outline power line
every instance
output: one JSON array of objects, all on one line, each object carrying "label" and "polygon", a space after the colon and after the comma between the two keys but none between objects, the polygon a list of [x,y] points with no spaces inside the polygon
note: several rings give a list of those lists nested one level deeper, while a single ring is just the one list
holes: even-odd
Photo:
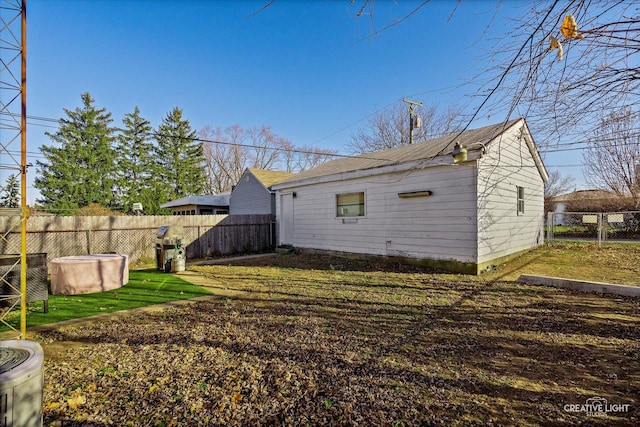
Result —
[{"label": "power line", "polygon": [[375,115],[380,113],[380,111],[386,110],[401,100],[396,100],[381,109],[375,111],[352,123],[330,134],[315,141],[312,145],[316,144],[346,130],[357,124],[366,120]]},{"label": "power line", "polygon": [[[29,119],[59,123],[58,119],[49,118],[41,116],[39,116],[27,115],[26,118]],[[21,115],[16,113],[13,113],[5,111],[0,111],[0,115],[4,115],[16,118],[21,117]]]},{"label": "power line", "polygon": [[[30,116],[27,115],[27,125],[45,127],[53,129],[57,129],[60,127],[41,123],[35,123],[32,121],[40,121],[47,122],[58,123],[58,120],[47,118],[46,117]],[[20,114],[2,111],[0,114],[2,116],[7,116],[13,118],[19,118]],[[0,122],[7,124],[11,124],[16,123],[5,118],[0,118]]]},{"label": "power line", "polygon": [[[292,148],[290,149],[286,148],[263,146],[258,146],[250,144],[246,144],[206,139],[197,137],[192,138],[180,137],[199,142],[227,145],[250,148],[265,150],[270,150],[312,155],[318,155],[332,157],[354,158],[356,157],[363,158],[363,156],[349,155],[327,152],[321,150],[315,151]],[[27,116],[28,119],[48,122],[59,123],[59,121],[55,119],[39,116]],[[149,132],[146,134],[156,137],[175,137],[175,136],[163,134],[156,132]],[[35,125],[50,127],[58,130],[59,126],[51,126],[31,123]],[[113,130],[121,132],[125,131],[125,129],[114,127]],[[1,112],[0,114],[5,115],[18,116],[14,114]],[[375,158],[379,160],[389,160],[387,159],[381,159],[377,157]],[[39,153],[32,153],[33,154],[39,155]],[[41,159],[45,157],[40,155]]]},{"label": "power line", "polygon": [[[196,137],[189,137],[179,136],[178,138],[199,142],[233,146],[258,149],[263,150],[267,150],[289,152],[304,154],[346,158],[362,158],[376,160],[383,160],[389,161],[391,160],[379,157],[367,157],[364,155],[349,155],[325,152],[321,151],[314,151],[306,150],[264,146],[258,146],[250,144],[212,140]],[[163,134],[156,132],[149,132],[146,134],[158,137],[176,138],[176,136],[172,135]]]},{"label": "power line", "polygon": [[[292,148],[288,149],[277,147],[261,146],[216,140],[212,140],[196,137],[190,139],[194,141],[206,143],[235,146],[256,149],[288,152],[311,155],[321,155],[329,157],[352,158],[367,158],[366,156],[360,155],[350,155],[327,152],[321,150],[315,151]],[[569,151],[578,151],[590,148],[589,145],[597,145],[612,142],[620,141],[620,138],[611,137],[609,138],[601,138],[572,141],[554,145],[552,148],[541,149],[541,154],[553,153]],[[394,101],[381,109],[375,111],[359,120],[317,140],[314,144],[326,139],[343,131],[362,121],[391,107],[398,101]],[[28,120],[59,124],[59,120],[42,116],[26,115]],[[60,127],[46,124],[29,122],[28,124],[36,126],[48,127],[53,129],[57,129]],[[155,137],[172,137],[174,136],[161,134],[157,132],[149,132],[148,134]],[[640,131],[626,135],[627,138],[640,138]],[[13,113],[2,111],[0,115],[4,116],[19,117],[19,115]],[[34,152],[27,152],[31,155],[43,159],[47,157],[40,153]],[[121,132],[125,129],[117,128],[111,128]],[[8,153],[15,154],[20,154],[16,151],[11,152],[7,150]],[[582,147],[575,147],[578,145],[587,145]],[[376,157],[377,160],[386,160]]]},{"label": "power line", "polygon": [[[278,147],[260,146],[249,144],[243,144],[239,143],[205,139],[197,137],[192,138],[180,137],[199,142],[227,145],[250,148],[298,153],[300,154],[319,155],[331,157],[338,157],[351,158],[358,157],[363,158],[362,156],[348,155],[344,155],[335,153],[325,152],[321,150],[317,151],[306,150],[291,148],[293,149],[287,149]],[[40,116],[26,116],[27,119],[57,123],[59,123],[59,120]],[[163,134],[157,132],[148,132],[147,135],[173,138],[175,136]],[[127,129],[118,128],[114,127],[115,131],[123,132]],[[18,116],[18,115],[10,113],[2,112],[2,115]],[[49,126],[53,128],[59,128],[59,126]],[[32,154],[39,155],[39,153],[30,152]],[[386,159],[381,159],[376,157],[376,159],[383,160],[388,160]],[[41,126],[47,126],[45,125],[37,124]]]}]

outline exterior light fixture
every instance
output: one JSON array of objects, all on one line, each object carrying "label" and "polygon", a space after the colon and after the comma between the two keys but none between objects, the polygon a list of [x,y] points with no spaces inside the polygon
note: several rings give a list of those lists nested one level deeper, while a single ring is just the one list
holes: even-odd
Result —
[{"label": "exterior light fixture", "polygon": [[454,163],[459,164],[457,163],[463,162],[467,160],[467,150],[461,145],[459,141],[456,141],[452,154],[454,162]]},{"label": "exterior light fixture", "polygon": [[429,190],[426,190],[422,191],[402,192],[398,192],[398,197],[403,198],[425,197],[432,196],[433,192]]}]

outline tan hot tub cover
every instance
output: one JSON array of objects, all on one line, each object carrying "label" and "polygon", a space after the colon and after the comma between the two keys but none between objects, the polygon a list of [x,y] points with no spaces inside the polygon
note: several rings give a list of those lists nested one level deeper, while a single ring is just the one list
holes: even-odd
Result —
[{"label": "tan hot tub cover", "polygon": [[51,294],[74,295],[102,292],[121,287],[127,283],[129,279],[128,256],[120,254],[93,254],[95,255],[72,256],[62,257],[53,259],[50,264],[51,270]]}]

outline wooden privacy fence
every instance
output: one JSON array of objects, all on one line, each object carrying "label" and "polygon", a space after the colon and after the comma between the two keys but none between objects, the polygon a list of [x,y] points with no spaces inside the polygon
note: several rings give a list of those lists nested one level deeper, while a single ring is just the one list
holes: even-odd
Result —
[{"label": "wooden privacy fence", "polygon": [[[194,215],[192,216],[136,216],[32,217],[27,220],[27,253],[46,253],[49,261],[56,257],[102,253],[119,253],[128,255],[131,263],[154,260],[158,228],[165,225],[181,225],[184,229],[184,242],[187,260],[250,253],[266,252],[275,249],[275,215]],[[6,233],[5,238],[0,241],[0,254],[13,254],[20,253],[20,216],[0,216],[0,232]]]}]

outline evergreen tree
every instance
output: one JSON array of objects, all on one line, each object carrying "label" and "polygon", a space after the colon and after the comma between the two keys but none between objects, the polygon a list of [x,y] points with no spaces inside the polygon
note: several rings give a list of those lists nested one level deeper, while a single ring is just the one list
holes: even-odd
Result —
[{"label": "evergreen tree", "polygon": [[17,175],[10,175],[7,180],[5,185],[2,190],[2,196],[0,199],[0,206],[6,208],[16,208],[20,207],[21,202],[20,197],[20,184],[16,176]]},{"label": "evergreen tree", "polygon": [[153,179],[156,167],[154,146],[149,137],[152,127],[149,121],[141,117],[139,108],[135,107],[134,111],[126,115],[123,120],[124,128],[118,139],[117,197],[122,211],[130,215],[133,211],[133,203],[142,202],[144,213],[151,215],[158,214],[160,211],[157,194],[161,189],[153,187],[160,181]]},{"label": "evergreen tree", "polygon": [[156,148],[158,173],[154,176],[160,181],[156,184],[163,189],[160,203],[186,196],[199,194],[203,193],[205,180],[203,145],[196,138],[196,133],[192,129],[188,120],[182,118],[182,110],[176,107],[163,119],[162,123],[158,128],[156,136],[157,144]]},{"label": "evergreen tree", "polygon": [[43,145],[40,149],[47,162],[36,161],[40,172],[34,183],[35,187],[40,190],[42,198],[38,200],[44,208],[62,214],[69,214],[78,209],[93,203],[106,207],[113,207],[114,203],[115,166],[114,129],[110,126],[112,122],[111,115],[103,108],[97,110],[89,93],[83,93],[81,97],[83,105],[74,111],[64,110],[68,117],[59,119],[59,131],[45,134],[59,146],[49,146]]}]

